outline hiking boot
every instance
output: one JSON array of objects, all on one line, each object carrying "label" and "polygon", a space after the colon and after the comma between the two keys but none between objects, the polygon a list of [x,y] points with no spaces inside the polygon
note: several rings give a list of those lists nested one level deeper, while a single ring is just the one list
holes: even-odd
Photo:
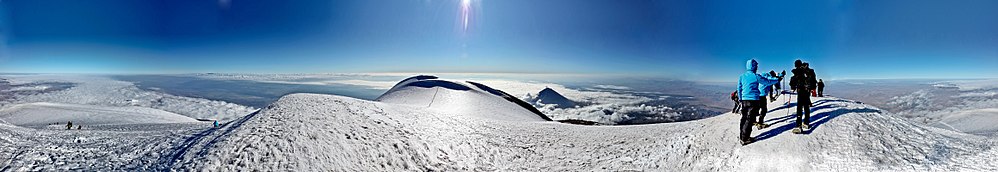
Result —
[{"label": "hiking boot", "polygon": [[770,125],[763,123],[758,123],[756,124],[757,130],[759,130],[769,127]]},{"label": "hiking boot", "polygon": [[804,129],[802,128],[804,127],[799,125],[795,127],[790,131],[795,134],[799,134],[803,133]]},{"label": "hiking boot", "polygon": [[744,146],[748,144],[752,143],[756,140],[753,138],[748,138],[747,140],[743,140],[742,139],[741,144]]},{"label": "hiking boot", "polygon": [[810,130],[810,128],[809,124],[803,124],[802,127],[804,130]]}]

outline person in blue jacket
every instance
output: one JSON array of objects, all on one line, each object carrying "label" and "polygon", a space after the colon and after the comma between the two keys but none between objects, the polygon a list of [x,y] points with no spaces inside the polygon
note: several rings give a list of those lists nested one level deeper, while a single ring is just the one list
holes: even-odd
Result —
[{"label": "person in blue jacket", "polygon": [[[759,105],[757,115],[758,119],[753,123],[758,129],[762,129],[768,127],[768,125],[764,124],[764,120],[766,115],[768,111],[768,103],[767,99],[769,99],[769,95],[773,95],[772,90],[773,85],[764,85],[760,83],[759,87],[760,91],[760,95],[758,100],[756,100]],[[770,73],[763,73],[763,75],[774,76],[778,76],[774,71]],[[779,83],[779,81],[776,82]]]},{"label": "person in blue jacket", "polygon": [[754,140],[750,135],[755,120],[754,117],[757,116],[760,109],[764,104],[757,100],[760,100],[761,91],[760,87],[766,87],[778,83],[779,79],[785,75],[785,71],[781,72],[778,76],[772,76],[768,74],[761,75],[757,74],[758,62],[754,59],[746,61],[746,72],[740,75],[737,87],[739,98],[742,105],[741,109],[740,132],[739,138],[744,146],[754,141]]}]

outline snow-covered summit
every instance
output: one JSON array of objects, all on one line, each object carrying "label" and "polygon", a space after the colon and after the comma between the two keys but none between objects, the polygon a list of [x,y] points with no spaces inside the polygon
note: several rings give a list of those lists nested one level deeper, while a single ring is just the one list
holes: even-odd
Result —
[{"label": "snow-covered summit", "polygon": [[464,82],[439,79],[433,76],[420,75],[404,79],[380,96],[376,101],[397,104],[401,104],[418,107],[422,107],[436,111],[454,115],[469,115],[500,120],[523,121],[550,121],[549,118],[530,105],[504,92],[482,84],[468,81]]},{"label": "snow-covered summit", "polygon": [[705,119],[679,123],[623,126],[586,126],[555,123],[495,120],[465,115],[453,115],[412,105],[368,101],[339,96],[311,94],[295,94],[286,96],[259,112],[228,124],[216,131],[194,137],[188,146],[194,151],[179,155],[172,168],[230,170],[297,170],[454,171],[589,171],[593,170],[706,171],[989,171],[998,170],[998,149],[993,149],[995,142],[986,138],[923,126],[884,114],[877,108],[850,100],[834,98],[815,98],[811,133],[800,135],[791,133],[793,116],[788,115],[793,106],[778,102],[770,103],[771,110],[766,120],[772,127],[752,132],[759,142],[742,147],[737,140],[739,115],[731,113]]},{"label": "snow-covered summit", "polygon": [[539,106],[549,105],[553,105],[557,108],[568,108],[577,106],[575,102],[567,98],[550,87],[546,87],[546,88],[537,93],[536,97],[531,97],[533,96],[528,95],[527,100],[529,102]]}]

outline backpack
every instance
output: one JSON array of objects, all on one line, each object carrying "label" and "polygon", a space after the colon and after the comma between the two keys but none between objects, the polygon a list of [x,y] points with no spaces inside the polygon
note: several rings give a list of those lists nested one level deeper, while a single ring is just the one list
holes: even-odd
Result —
[{"label": "backpack", "polygon": [[806,70],[802,68],[798,68],[791,71],[795,75],[791,77],[790,84],[793,89],[795,89],[810,88],[807,86],[811,85],[807,82],[811,79],[809,78],[807,70]]}]

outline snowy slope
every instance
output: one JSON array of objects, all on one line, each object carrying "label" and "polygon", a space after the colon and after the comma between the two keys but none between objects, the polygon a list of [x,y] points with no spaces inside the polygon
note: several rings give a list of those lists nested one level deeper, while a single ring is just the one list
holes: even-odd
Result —
[{"label": "snowy slope", "polygon": [[620,126],[588,126],[567,124],[529,118],[529,110],[518,110],[493,89],[469,83],[423,78],[401,83],[383,96],[382,102],[331,95],[309,94],[291,94],[257,112],[213,128],[194,123],[162,125],[155,127],[109,126],[103,129],[76,131],[32,129],[0,123],[0,170],[38,170],[47,171],[80,170],[108,171],[112,170],[243,171],[579,171],[613,171],[636,170],[659,171],[998,171],[997,140],[924,126],[885,114],[877,108],[854,101],[830,97],[814,99],[813,132],[803,135],[790,134],[789,111],[793,107],[771,102],[767,122],[774,126],[752,134],[760,141],[741,147],[736,138],[739,115],[729,114],[689,122]]},{"label": "snowy slope", "polygon": [[805,135],[796,135],[789,132],[788,108],[779,103],[769,104],[774,109],[766,120],[774,126],[752,134],[761,141],[743,147],[736,141],[738,116],[730,114],[689,122],[626,126],[585,126],[539,121],[511,121],[463,115],[449,115],[421,107],[381,102],[373,102],[338,96],[310,94],[293,94],[283,98],[269,107],[206,136],[191,147],[201,148],[197,153],[188,153],[177,159],[174,168],[229,170],[368,170],[387,171],[410,170],[489,170],[512,171],[587,170],[718,171],[803,171],[809,170],[834,171],[840,170],[853,171],[947,171],[952,170],[991,171],[998,170],[998,150],[992,148],[996,143],[991,139],[922,126],[883,114],[879,109],[853,101],[834,98],[815,98],[813,132]]},{"label": "snowy slope", "polygon": [[998,118],[998,108],[984,108],[982,109],[977,109],[963,110],[943,117],[937,125],[945,129],[952,129],[956,131],[972,134],[995,136],[998,132],[998,128],[995,124]]},{"label": "snowy slope", "polygon": [[117,124],[156,123],[166,123],[197,122],[193,118],[161,110],[142,107],[112,107],[89,105],[84,105],[53,103],[28,103],[26,104],[20,104],[5,108],[0,110],[0,119],[14,125],[23,126],[42,126],[57,123],[64,125],[67,121],[71,121],[76,125],[94,125]]}]

